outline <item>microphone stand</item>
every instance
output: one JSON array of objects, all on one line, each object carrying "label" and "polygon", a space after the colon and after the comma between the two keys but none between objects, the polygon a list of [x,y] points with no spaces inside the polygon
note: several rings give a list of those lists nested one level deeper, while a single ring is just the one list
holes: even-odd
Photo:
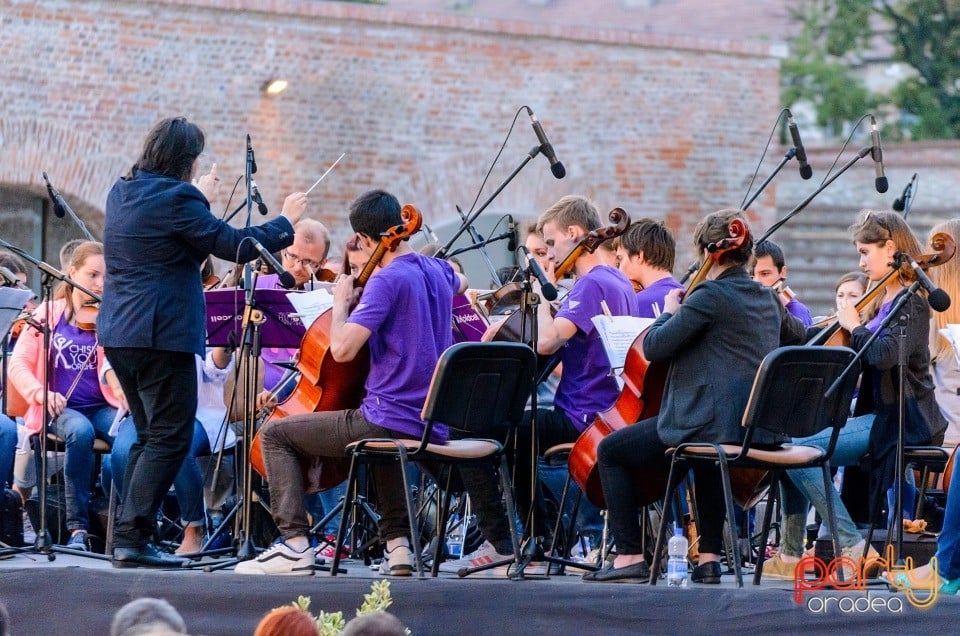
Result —
[{"label": "microphone stand", "polygon": [[771,174],[770,174],[758,188],[754,194],[748,199],[742,207],[743,210],[746,210],[784,167],[788,161],[796,155],[797,151],[797,147],[791,147],[785,154]]},{"label": "microphone stand", "polygon": [[[75,213],[69,205],[68,206],[61,196],[62,205],[60,206],[79,228],[86,238],[91,241],[97,241],[89,231],[83,222]],[[58,206],[57,201],[51,197],[55,211]],[[46,178],[46,173],[44,173],[44,177]]]},{"label": "microphone stand", "polygon": [[469,229],[479,216],[532,159],[542,152],[543,145],[532,147],[521,162],[480,207],[473,211],[463,221],[461,226],[447,242],[433,255],[438,258],[443,258],[447,257],[451,247],[462,234]]},{"label": "microphone stand", "polygon": [[[813,200],[817,196],[834,182],[838,178],[859,161],[871,153],[873,146],[867,146],[858,150],[857,154],[846,163],[834,174],[827,179],[815,190],[795,207],[785,216],[774,224],[759,238],[753,243],[756,245],[765,241],[777,230],[809,205]],[[692,273],[696,271],[698,264],[694,263],[679,281],[682,284],[687,281]]]},{"label": "microphone stand", "polygon": [[103,555],[67,548],[53,543],[48,527],[46,514],[47,504],[47,447],[49,426],[52,419],[49,413],[49,404],[51,369],[51,354],[50,343],[52,330],[51,323],[54,283],[59,281],[81,290],[99,303],[103,298],[74,281],[52,266],[34,257],[27,252],[1,239],[0,246],[9,250],[35,266],[41,272],[41,299],[40,304],[44,306],[46,319],[42,322],[42,348],[44,359],[41,382],[43,386],[41,429],[39,433],[40,457],[40,464],[37,468],[38,478],[39,527],[35,529],[37,537],[33,546],[17,549],[18,552],[33,551],[47,556],[48,561],[53,561],[57,552],[111,561],[113,555]]},{"label": "microphone stand", "polygon": [[[906,321],[909,317],[905,315],[899,317],[897,345],[898,343],[898,422],[895,466],[893,523],[896,527],[896,536],[894,561],[900,562],[903,545],[902,500],[904,449],[904,436],[906,416],[905,388],[905,371],[907,364],[906,339]],[[903,307],[918,290],[920,286],[920,281],[914,281],[897,299],[890,312],[881,322],[844,370],[824,394],[828,397],[838,389],[843,380],[860,361],[868,349],[881,333],[898,315]],[[876,510],[870,509],[871,525],[866,548],[868,550],[873,531],[873,520]],[[892,528],[888,528],[886,546],[891,546]],[[896,268],[900,268],[902,264],[901,258],[897,257]],[[876,493],[874,501],[879,501],[883,493]]]},{"label": "microphone stand", "polygon": [[[504,233],[494,238],[484,240],[477,230],[471,225],[468,229],[474,247],[462,248],[451,253],[445,254],[444,258],[448,258],[473,249],[479,249],[493,281],[498,288],[503,285],[485,247],[488,243],[505,238],[509,238],[510,232]],[[466,222],[466,218],[458,204],[456,209],[462,220],[462,222]]]}]

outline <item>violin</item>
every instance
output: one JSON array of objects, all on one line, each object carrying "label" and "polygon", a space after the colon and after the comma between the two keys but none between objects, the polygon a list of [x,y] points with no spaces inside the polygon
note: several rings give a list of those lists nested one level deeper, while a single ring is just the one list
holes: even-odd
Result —
[{"label": "violin", "polygon": [[90,301],[80,306],[74,313],[74,321],[77,327],[83,331],[96,331],[96,323],[97,317],[100,307],[100,303],[95,301]]},{"label": "violin", "polygon": [[[956,251],[956,243],[951,235],[944,233],[938,233],[931,237],[930,244],[934,251],[930,254],[922,255],[916,259],[919,266],[925,271],[930,267],[936,267],[949,261],[954,255]],[[840,327],[835,315],[814,325],[822,330],[808,341],[806,345],[843,346],[850,347],[850,333]],[[856,311],[861,312],[885,292],[889,286],[898,281],[901,265],[893,263],[891,268],[877,284],[866,292],[855,304]]]},{"label": "violin", "polygon": [[779,301],[785,306],[796,299],[796,295],[790,287],[786,285],[786,281],[784,279],[780,279],[771,287],[777,292]]},{"label": "violin", "polygon": [[[589,500],[602,508],[606,508],[597,467],[597,449],[601,440],[609,434],[643,420],[655,417],[659,412],[670,364],[663,362],[651,363],[644,357],[643,344],[647,330],[637,336],[628,352],[624,368],[621,374],[624,384],[621,394],[610,408],[598,414],[594,422],[577,438],[569,457],[569,471]],[[725,253],[740,248],[749,237],[748,227],[741,218],[730,221],[728,237],[708,247],[709,255],[700,266],[684,293],[689,294],[696,286],[705,281],[709,272]],[[668,474],[640,471],[637,476],[636,485],[639,503],[645,505],[661,499],[666,487]],[[743,495],[743,487],[734,486],[739,500],[744,501],[754,496],[757,481],[753,479],[748,486],[751,493]]]},{"label": "violin", "polygon": [[[329,352],[333,311],[332,307],[320,315],[310,326],[303,337],[297,357],[296,367],[300,374],[292,394],[274,408],[267,421],[294,415],[324,411],[333,411],[359,407],[364,391],[364,383],[369,371],[369,353],[366,347],[349,362],[337,362]],[[395,251],[401,242],[419,231],[422,221],[421,213],[413,205],[405,205],[401,210],[402,223],[382,234],[374,252],[353,283],[356,288],[363,287],[387,253]],[[302,457],[300,461],[306,492],[311,493],[329,489],[343,482],[348,475],[349,461],[343,458]],[[259,430],[250,446],[250,464],[261,475],[266,477]]]},{"label": "violin", "polygon": [[[593,230],[584,235],[578,243],[557,265],[555,269],[555,276],[558,281],[572,271],[577,260],[585,251],[592,254],[599,248],[602,243],[622,235],[626,230],[630,223],[629,215],[621,208],[617,207],[611,210],[608,215],[611,225]],[[515,306],[511,314],[497,326],[497,330],[491,339],[494,341],[521,342],[522,313]],[[495,292],[495,296],[503,299],[512,296],[518,304],[521,291],[521,283],[510,283]],[[540,356],[541,367],[545,361],[546,356]]]}]

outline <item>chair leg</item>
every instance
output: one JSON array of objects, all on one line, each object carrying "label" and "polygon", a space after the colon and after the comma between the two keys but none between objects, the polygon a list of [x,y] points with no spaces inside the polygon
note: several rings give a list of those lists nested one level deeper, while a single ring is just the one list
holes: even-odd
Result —
[{"label": "chair leg", "polygon": [[357,453],[352,453],[347,482],[347,488],[344,494],[344,503],[339,524],[334,550],[334,555],[330,573],[331,576],[336,576],[338,571],[341,558],[340,552],[344,544],[349,514],[348,503],[354,501],[357,495],[357,482],[358,462]]},{"label": "chair leg", "polygon": [[775,504],[780,498],[779,486],[781,477],[780,471],[773,471],[770,487],[767,498],[767,504],[765,508],[760,538],[761,543],[755,568],[753,580],[753,585],[760,585],[766,552],[767,538],[769,534],[772,518],[772,514]]},{"label": "chair leg", "polygon": [[[837,524],[836,513],[833,504],[833,495],[835,491],[833,485],[830,473],[829,462],[824,462],[821,467],[824,481],[828,519],[833,547],[834,559],[841,557],[841,550],[837,528]],[[837,570],[837,575],[839,580],[844,581],[842,567]]]},{"label": "chair leg", "polygon": [[917,490],[917,499],[913,516],[914,520],[922,519],[925,505],[925,500],[929,478],[931,473],[929,465],[924,464],[921,475],[921,482],[919,487]]},{"label": "chair leg", "polygon": [[571,520],[571,531],[567,536],[565,553],[558,553],[557,548],[557,540],[562,523],[563,513],[570,486],[571,477],[569,471],[564,484],[560,501],[558,507],[557,518],[551,536],[551,552],[562,558],[567,558],[569,555],[569,541],[572,534],[573,520]]},{"label": "chair leg", "polygon": [[447,473],[443,490],[442,497],[438,496],[438,502],[436,524],[435,542],[433,560],[431,567],[431,577],[437,577],[438,576],[441,559],[444,549],[444,539],[449,516],[449,509],[451,497],[451,490],[453,467],[449,465],[445,467]]},{"label": "chair leg", "polygon": [[678,461],[675,455],[672,460],[668,477],[667,489],[664,496],[664,503],[657,535],[654,551],[653,562],[650,568],[650,576],[649,585],[655,586],[660,574],[661,558],[662,551],[670,517],[673,511],[673,507],[670,502],[678,485],[674,480]]},{"label": "chair leg", "polygon": [[508,463],[505,455],[501,453],[499,458],[500,464],[499,470],[501,486],[504,495],[511,538],[513,548],[514,562],[519,563],[521,559],[520,550],[520,544],[516,519],[517,511],[512,489],[512,483],[510,479]]},{"label": "chair leg", "polygon": [[729,545],[733,547],[734,554],[727,556],[732,558],[733,566],[738,588],[742,588],[743,586],[741,563],[739,547],[735,530],[735,518],[732,491],[731,487],[729,469],[725,455],[721,454],[719,460],[719,464],[724,492],[724,498],[726,510],[726,529]]},{"label": "chair leg", "polygon": [[412,491],[410,487],[407,471],[408,461],[406,448],[399,444],[397,446],[399,456],[403,487],[406,501],[410,531],[411,552],[414,556],[415,566],[417,570],[419,578],[423,578],[424,574],[422,566],[422,562],[418,528],[417,528],[414,504]]},{"label": "chair leg", "polygon": [[116,499],[115,482],[111,476],[108,498],[108,513],[105,544],[105,555],[112,555],[112,545],[113,531],[117,506]]}]

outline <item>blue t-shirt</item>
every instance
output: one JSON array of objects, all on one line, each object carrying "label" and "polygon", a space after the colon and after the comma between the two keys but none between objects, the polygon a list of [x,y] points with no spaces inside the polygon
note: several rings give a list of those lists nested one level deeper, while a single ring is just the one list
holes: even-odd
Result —
[{"label": "blue t-shirt", "polygon": [[563,347],[561,357],[563,369],[555,400],[555,408],[561,409],[581,432],[593,422],[597,413],[610,407],[620,394],[616,379],[610,374],[611,368],[598,333],[592,321],[592,317],[604,314],[601,301],[605,301],[612,315],[637,316],[636,292],[621,272],[609,266],[597,266],[578,279],[564,301],[556,317],[568,319],[577,326],[577,332]]},{"label": "blue t-shirt", "polygon": [[[366,394],[360,407],[365,419],[376,425],[414,437],[421,437],[424,427],[420,415],[437,361],[444,350],[452,345],[452,318],[453,296],[459,286],[459,280],[451,266],[445,261],[413,253],[400,255],[369,279],[358,304],[346,321],[370,329],[369,346],[372,366],[365,384]],[[435,425],[430,440],[441,444],[447,437],[446,426]]]},{"label": "blue t-shirt", "polygon": [[[671,276],[656,281],[649,286],[637,292],[636,296],[638,308],[638,317],[647,318],[656,318],[663,310],[665,296],[673,289],[684,289],[684,287]],[[656,305],[656,311],[653,309]]]}]

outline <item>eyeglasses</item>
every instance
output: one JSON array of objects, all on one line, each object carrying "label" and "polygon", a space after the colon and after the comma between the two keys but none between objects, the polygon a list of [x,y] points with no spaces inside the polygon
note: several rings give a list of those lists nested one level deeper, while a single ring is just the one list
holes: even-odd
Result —
[{"label": "eyeglasses", "polygon": [[284,249],[282,253],[283,258],[293,263],[298,263],[305,268],[315,272],[322,267],[322,263],[315,261],[301,258],[288,250]]}]

